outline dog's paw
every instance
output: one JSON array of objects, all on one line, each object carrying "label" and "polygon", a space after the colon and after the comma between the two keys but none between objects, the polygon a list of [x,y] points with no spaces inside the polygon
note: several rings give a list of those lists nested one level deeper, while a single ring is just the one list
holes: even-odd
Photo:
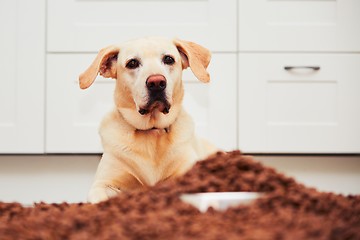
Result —
[{"label": "dog's paw", "polygon": [[88,202],[95,204],[100,202],[105,201],[112,197],[116,196],[116,195],[121,191],[116,188],[110,186],[106,186],[106,187],[99,188],[99,187],[91,189],[88,196]]},{"label": "dog's paw", "polygon": [[90,191],[90,192],[87,199],[89,200],[87,201],[91,203],[94,204],[104,201],[108,200],[109,198],[106,193],[105,191]]}]

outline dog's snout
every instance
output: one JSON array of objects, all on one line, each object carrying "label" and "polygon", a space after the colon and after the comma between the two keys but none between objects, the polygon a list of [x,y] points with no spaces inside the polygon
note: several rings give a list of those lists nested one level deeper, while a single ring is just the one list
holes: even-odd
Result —
[{"label": "dog's snout", "polygon": [[163,91],[166,87],[167,84],[166,79],[163,75],[152,75],[148,77],[146,81],[146,86],[149,91]]}]

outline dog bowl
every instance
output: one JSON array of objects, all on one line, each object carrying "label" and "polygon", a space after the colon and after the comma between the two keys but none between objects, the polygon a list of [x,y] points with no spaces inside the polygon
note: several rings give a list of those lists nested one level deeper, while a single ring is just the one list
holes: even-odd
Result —
[{"label": "dog bowl", "polygon": [[263,195],[262,193],[256,192],[211,192],[209,193],[200,193],[182,194],[180,197],[181,200],[192,205],[197,208],[201,212],[206,212],[209,206],[218,211],[223,211],[230,207],[234,207],[240,205],[244,205],[249,204]]}]

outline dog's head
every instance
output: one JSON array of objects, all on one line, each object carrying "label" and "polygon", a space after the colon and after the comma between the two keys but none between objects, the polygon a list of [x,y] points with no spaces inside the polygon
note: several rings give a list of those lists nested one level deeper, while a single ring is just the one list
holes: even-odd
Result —
[{"label": "dog's head", "polygon": [[208,82],[210,78],[206,69],[210,61],[211,55],[209,51],[200,45],[190,42],[176,39],[172,40],[160,38],[144,38],[117,45],[113,45],[102,49],[88,69],[79,77],[80,85],[82,89],[88,88],[94,81],[98,74],[106,78],[112,78],[116,79],[115,104],[126,120],[137,129],[145,130],[155,128],[167,128],[172,124],[180,110],[183,97],[182,70],[190,67],[195,76],[202,82]]}]

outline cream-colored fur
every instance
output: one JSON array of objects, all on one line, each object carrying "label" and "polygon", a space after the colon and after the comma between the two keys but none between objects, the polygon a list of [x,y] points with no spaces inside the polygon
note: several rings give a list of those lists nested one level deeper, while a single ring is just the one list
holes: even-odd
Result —
[{"label": "cream-colored fur", "polygon": [[[189,66],[196,77],[203,82],[208,82],[210,78],[206,69],[210,60],[210,51],[197,44],[177,39],[171,40],[160,38],[144,38],[117,45],[113,45],[101,50],[91,65],[79,78],[81,88],[85,89],[93,83],[97,75],[116,79],[116,85],[114,97],[115,109],[104,117],[100,127],[100,132],[104,153],[98,167],[94,182],[87,197],[90,202],[95,203],[105,200],[119,192],[151,186],[161,181],[181,175],[189,169],[197,161],[218,150],[203,140],[198,139],[194,133],[194,124],[191,118],[182,107],[182,101],[184,94],[182,79],[182,70]],[[162,76],[167,80],[164,92],[168,105],[160,100],[149,105],[150,93],[146,86],[147,79],[153,75]],[[133,69],[128,67],[128,63],[134,59],[139,62],[139,66]],[[175,61],[171,64],[165,64],[164,56],[171,56]],[[147,109],[146,113],[141,113],[141,109]]]}]

